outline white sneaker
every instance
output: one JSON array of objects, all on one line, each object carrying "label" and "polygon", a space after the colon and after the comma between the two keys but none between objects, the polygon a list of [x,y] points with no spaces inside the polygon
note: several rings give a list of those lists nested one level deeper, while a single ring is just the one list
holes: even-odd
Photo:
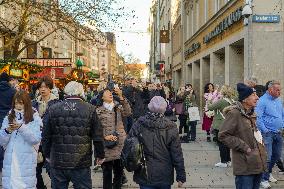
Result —
[{"label": "white sneaker", "polygon": [[271,187],[268,181],[262,181],[260,184],[262,188],[267,189],[271,188]]},{"label": "white sneaker", "polygon": [[228,162],[227,163],[228,167],[231,167],[232,166],[232,162],[230,161]]},{"label": "white sneaker", "polygon": [[276,183],[277,181],[278,180],[274,178],[270,172],[269,181],[269,182]]},{"label": "white sneaker", "polygon": [[216,167],[224,168],[228,167],[227,163],[226,163],[218,162],[220,163],[216,163],[215,166]]}]

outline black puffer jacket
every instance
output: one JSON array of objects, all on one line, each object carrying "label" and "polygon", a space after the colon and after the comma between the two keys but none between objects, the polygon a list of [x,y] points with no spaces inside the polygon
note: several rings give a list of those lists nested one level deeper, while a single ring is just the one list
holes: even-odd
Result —
[{"label": "black puffer jacket", "polygon": [[175,124],[160,114],[156,114],[148,112],[145,116],[139,118],[132,128],[129,134],[129,137],[138,136],[140,132],[142,135],[142,142],[144,146],[144,151],[146,159],[147,172],[148,178],[144,176],[140,171],[135,171],[134,176],[134,180],[137,184],[148,185],[172,185],[174,181],[174,167],[176,170],[176,181],[186,182],[186,176],[183,155],[179,138],[178,130]]},{"label": "black puffer jacket", "polygon": [[92,166],[92,141],[93,139],[97,157],[104,158],[103,131],[97,116],[94,106],[85,102],[78,98],[67,98],[67,99],[51,106],[47,111],[47,124],[44,128],[43,133],[43,151],[45,156],[50,159],[50,163],[51,167],[61,169],[67,169],[86,168]]},{"label": "black puffer jacket", "polygon": [[16,90],[12,87],[11,87],[9,83],[5,81],[1,81],[0,84],[0,127],[2,124],[2,122],[4,118],[7,114],[11,108],[12,106],[12,100],[16,92]]}]

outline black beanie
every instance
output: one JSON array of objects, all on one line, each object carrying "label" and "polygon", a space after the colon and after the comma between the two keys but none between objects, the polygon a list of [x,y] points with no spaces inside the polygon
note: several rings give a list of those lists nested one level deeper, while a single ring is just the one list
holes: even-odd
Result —
[{"label": "black beanie", "polygon": [[3,72],[0,76],[0,82],[4,81],[9,82],[10,78],[10,76],[5,72]]},{"label": "black beanie", "polygon": [[237,85],[237,89],[239,97],[239,101],[241,102],[242,101],[248,97],[253,93],[255,92],[255,89],[248,86],[243,83],[238,83]]}]

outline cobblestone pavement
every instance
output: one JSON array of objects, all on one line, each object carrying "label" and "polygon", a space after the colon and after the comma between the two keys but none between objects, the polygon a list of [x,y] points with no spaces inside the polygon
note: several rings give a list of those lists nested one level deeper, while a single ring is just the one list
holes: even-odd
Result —
[{"label": "cobblestone pavement", "polygon": [[[214,189],[230,189],[234,188],[234,177],[232,174],[232,168],[215,168],[214,164],[219,161],[219,152],[217,147],[215,143],[211,142],[206,142],[206,138],[205,133],[200,130],[200,124],[197,133],[197,141],[182,145],[185,161],[186,170],[187,174],[187,181],[182,188]],[[102,188],[102,172],[100,171],[96,172],[92,171],[93,184],[93,188]],[[279,175],[276,167],[273,174],[278,181],[276,184],[272,184],[273,188],[284,188],[284,175]],[[132,181],[132,174],[127,172],[128,183],[123,188],[132,189],[139,188],[137,184]],[[46,173],[44,176],[45,182],[50,189],[50,181]],[[173,188],[177,188],[177,183],[175,183]],[[72,188],[71,184],[69,188]]]}]

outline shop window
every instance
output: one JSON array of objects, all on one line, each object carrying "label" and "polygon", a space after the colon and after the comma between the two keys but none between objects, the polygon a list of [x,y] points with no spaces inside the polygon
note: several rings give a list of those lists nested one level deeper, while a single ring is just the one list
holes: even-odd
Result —
[{"label": "shop window", "polygon": [[37,46],[36,42],[34,45],[32,41],[26,41],[26,43],[25,41],[26,45],[30,45],[27,47],[27,58],[32,58],[30,59],[37,58]]},{"label": "shop window", "polygon": [[49,59],[52,58],[52,49],[50,48],[42,48],[42,52],[43,58]]}]

